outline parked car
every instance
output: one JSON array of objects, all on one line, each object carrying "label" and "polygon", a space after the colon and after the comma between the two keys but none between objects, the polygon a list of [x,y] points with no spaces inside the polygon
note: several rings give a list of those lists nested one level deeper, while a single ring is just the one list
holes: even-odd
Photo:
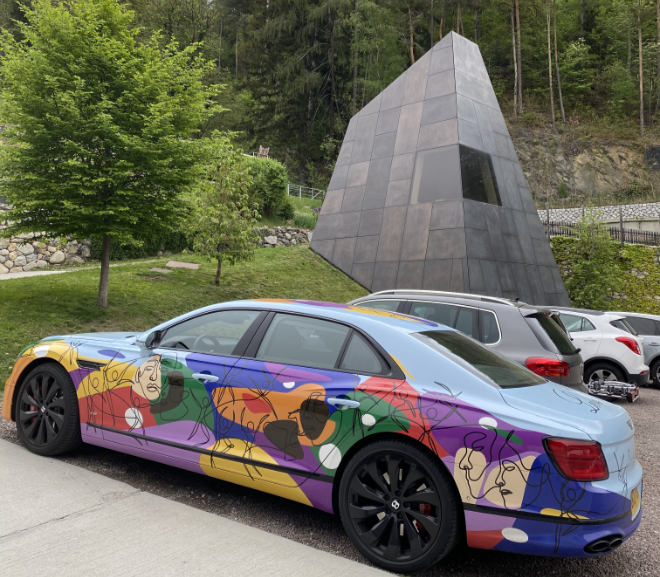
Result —
[{"label": "parked car", "polygon": [[388,290],[371,294],[353,301],[352,305],[388,310],[424,318],[455,328],[479,341],[492,350],[550,380],[586,391],[582,383],[583,367],[582,358],[570,339],[557,315],[550,308],[531,306],[525,303],[502,298],[454,292],[413,290]]},{"label": "parked car", "polygon": [[46,456],[74,450],[82,441],[177,466],[287,498],[339,515],[349,537],[369,560],[391,571],[404,572],[425,568],[440,560],[465,538],[472,547],[530,554],[594,556],[616,548],[636,530],[641,520],[642,469],[635,457],[633,425],[625,409],[548,381],[498,355],[459,332],[433,322],[375,310],[328,303],[265,300],[224,303],[193,311],[141,333],[98,333],[48,337],[25,349],[17,361],[4,389],[3,417],[16,420],[18,437],[29,450]]},{"label": "parked car", "polygon": [[637,338],[635,330],[622,315],[593,310],[564,307],[555,307],[562,321],[574,342],[579,348],[584,361],[584,383],[597,380],[629,382],[639,386],[646,384],[648,377],[648,367],[644,362],[642,341]]},{"label": "parked car", "polygon": [[649,367],[649,372],[650,382],[656,387],[660,387],[660,315],[647,314],[643,313],[619,312],[610,312],[614,314],[622,315],[630,326],[636,331],[638,337],[643,341],[644,361]]}]

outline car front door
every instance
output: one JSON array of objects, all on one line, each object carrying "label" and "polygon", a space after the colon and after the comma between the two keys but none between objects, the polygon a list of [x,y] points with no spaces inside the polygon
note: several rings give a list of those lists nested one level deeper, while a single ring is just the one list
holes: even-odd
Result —
[{"label": "car front door", "polygon": [[183,321],[165,330],[156,346],[130,366],[121,382],[108,391],[108,405],[113,408],[107,412],[103,439],[131,448],[136,453],[160,454],[170,459],[200,463],[201,455],[209,455],[217,440],[218,430],[218,418],[213,402],[214,390],[224,385],[241,352],[265,314],[257,310],[229,309],[203,314]]}]

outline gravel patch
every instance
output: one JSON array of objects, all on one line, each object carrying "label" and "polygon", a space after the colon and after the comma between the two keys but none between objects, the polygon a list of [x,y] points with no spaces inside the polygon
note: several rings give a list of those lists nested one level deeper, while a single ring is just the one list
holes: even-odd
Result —
[{"label": "gravel patch", "polygon": [[[100,448],[85,446],[74,455],[63,457],[65,461],[127,483],[141,490],[147,491],[350,559],[365,561],[345,536],[338,518],[302,505],[242,487]],[[612,553],[598,558],[551,558],[515,555],[471,549],[461,549],[432,570],[416,574],[425,577],[459,576],[464,577],[528,577],[532,575],[566,577],[584,576],[597,577],[657,577],[660,573],[660,528],[657,520],[660,515],[660,454],[659,441],[660,390],[644,388],[635,404],[620,402],[630,413],[635,424],[637,456],[644,468],[643,517],[640,527],[633,537]],[[0,438],[16,442],[15,424],[0,418]]]}]

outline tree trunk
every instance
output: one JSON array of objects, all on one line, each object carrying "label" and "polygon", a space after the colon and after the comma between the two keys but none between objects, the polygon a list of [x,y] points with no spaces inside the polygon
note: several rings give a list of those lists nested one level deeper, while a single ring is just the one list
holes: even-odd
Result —
[{"label": "tree trunk", "polygon": [[518,110],[521,114],[523,111],[522,88],[522,70],[521,47],[521,26],[520,21],[519,0],[515,0],[515,21],[517,41],[516,45],[517,59],[517,72],[518,80],[517,78],[518,92]]},{"label": "tree trunk", "polygon": [[562,123],[565,124],[566,120],[565,111],[563,103],[563,95],[561,85],[561,78],[559,66],[558,55],[557,28],[557,7],[556,0],[553,0],[553,8],[554,30],[554,51],[557,83],[558,89],[558,93]]},{"label": "tree trunk", "polygon": [[550,112],[553,132],[556,132],[554,100],[553,87],[552,66],[551,32],[551,15],[550,0],[546,0],[546,16],[547,38],[548,68],[549,89],[550,101]]},{"label": "tree trunk", "polygon": [[441,13],[440,24],[439,39],[442,39],[444,35],[445,16],[446,12],[446,0],[442,0],[441,5]]},{"label": "tree trunk", "polygon": [[110,262],[111,239],[109,235],[104,234],[102,242],[101,269],[97,305],[101,308],[106,308],[108,303],[109,270]]},{"label": "tree trunk", "polygon": [[414,29],[413,14],[413,10],[410,0],[408,3],[408,13],[409,35],[409,53],[411,67],[415,63],[414,48]]},{"label": "tree trunk", "polygon": [[479,25],[479,4],[478,0],[474,0],[473,5],[474,27],[474,35],[473,42],[478,43],[479,38],[480,34]]},{"label": "tree trunk", "polygon": [[639,81],[640,103],[640,135],[643,135],[644,129],[644,95],[643,72],[643,50],[642,37],[641,14],[641,0],[638,0],[637,9],[637,21],[638,43],[639,65]]},{"label": "tree trunk", "polygon": [[[655,107],[655,113],[657,114],[658,110],[660,110],[660,52],[659,50],[657,56],[656,71],[657,95]],[[656,42],[660,45],[660,0],[656,0]]]},{"label": "tree trunk", "polygon": [[219,256],[217,260],[217,266],[215,278],[214,283],[217,286],[221,285],[220,284],[220,280],[222,269],[222,256]]},{"label": "tree trunk", "polygon": [[462,18],[462,4],[461,0],[458,0],[457,4],[456,27],[458,33],[462,35],[464,35]]},{"label": "tree trunk", "polygon": [[513,113],[516,118],[518,115],[518,74],[517,53],[515,27],[515,11],[512,1],[511,20],[512,42],[512,53],[514,72],[513,102]]},{"label": "tree trunk", "polygon": [[434,35],[435,37],[434,28],[434,0],[430,0],[430,11],[429,28],[430,44],[431,49],[434,44]]},{"label": "tree trunk", "polygon": [[354,19],[353,42],[353,78],[352,95],[351,112],[353,116],[358,112],[357,103],[358,77],[358,60],[359,56],[358,45],[358,18],[359,0],[354,0]]},{"label": "tree trunk", "polygon": [[330,138],[334,138],[335,108],[337,99],[334,54],[335,19],[333,14],[331,18],[330,29],[330,35],[328,55],[328,61],[330,81],[330,98],[328,114],[329,115],[328,122],[328,134]]}]

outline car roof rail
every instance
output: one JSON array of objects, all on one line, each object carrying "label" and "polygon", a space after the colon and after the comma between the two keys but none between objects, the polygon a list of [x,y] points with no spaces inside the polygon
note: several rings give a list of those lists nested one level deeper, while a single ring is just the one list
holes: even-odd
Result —
[{"label": "car roof rail", "polygon": [[510,306],[519,306],[527,304],[519,300],[508,299],[503,297],[495,297],[491,296],[468,293],[432,290],[412,289],[389,289],[372,293],[368,296],[384,295],[394,295],[400,293],[405,293],[427,295],[431,296],[435,295],[455,297],[466,298],[487,302],[493,302],[503,304]]}]

